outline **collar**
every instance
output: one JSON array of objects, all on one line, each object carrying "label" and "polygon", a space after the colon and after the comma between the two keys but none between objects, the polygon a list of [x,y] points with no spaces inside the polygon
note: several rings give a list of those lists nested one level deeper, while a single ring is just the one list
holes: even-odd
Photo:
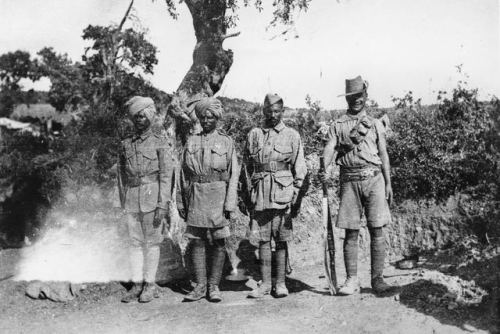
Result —
[{"label": "collar", "polygon": [[286,127],[282,121],[280,121],[275,127],[271,128],[262,127],[262,130],[267,133],[270,129],[274,129],[275,131],[279,133],[280,132]]},{"label": "collar", "polygon": [[152,132],[152,128],[150,127],[147,131],[139,135],[136,134],[133,138],[132,141],[143,141],[149,137],[153,134]]},{"label": "collar", "polygon": [[362,111],[357,114],[351,114],[348,112],[339,118],[339,121],[342,122],[350,120],[358,120],[366,116],[367,115],[366,110],[367,109],[363,109]]}]

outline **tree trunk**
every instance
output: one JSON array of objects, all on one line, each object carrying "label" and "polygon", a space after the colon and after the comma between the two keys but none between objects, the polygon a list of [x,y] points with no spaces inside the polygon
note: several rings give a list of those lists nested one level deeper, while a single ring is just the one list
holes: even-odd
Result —
[{"label": "tree trunk", "polygon": [[225,0],[186,0],[185,2],[193,18],[193,24],[197,41],[193,53],[193,63],[179,87],[177,92],[183,92],[190,96],[197,94],[204,94],[208,96],[212,96],[220,90],[222,83],[232,64],[233,60],[233,54],[231,50],[224,50],[222,45],[226,35],[227,26],[225,17],[227,4]]}]

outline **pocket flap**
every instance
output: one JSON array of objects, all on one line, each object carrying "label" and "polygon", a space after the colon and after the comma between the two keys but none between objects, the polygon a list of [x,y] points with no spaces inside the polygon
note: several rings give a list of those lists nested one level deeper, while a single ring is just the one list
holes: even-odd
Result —
[{"label": "pocket flap", "polygon": [[142,152],[142,155],[146,158],[150,160],[154,160],[157,159],[157,154],[156,150],[146,150]]},{"label": "pocket flap", "polygon": [[275,176],[275,181],[283,187],[287,187],[291,185],[293,182],[293,176],[283,176],[279,177]]},{"label": "pocket flap", "polygon": [[212,152],[213,152],[219,155],[223,155],[227,153],[226,152],[225,148],[219,145],[215,145],[215,146],[211,148]]},{"label": "pocket flap", "polygon": [[292,148],[290,146],[280,145],[275,145],[274,148],[276,151],[282,154],[291,154],[292,152]]}]

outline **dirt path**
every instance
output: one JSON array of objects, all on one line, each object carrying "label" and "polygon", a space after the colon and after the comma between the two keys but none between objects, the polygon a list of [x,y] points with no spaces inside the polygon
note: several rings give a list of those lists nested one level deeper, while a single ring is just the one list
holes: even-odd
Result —
[{"label": "dirt path", "polygon": [[348,297],[332,297],[328,295],[322,267],[318,265],[295,269],[287,283],[291,291],[290,297],[282,299],[267,298],[258,301],[245,298],[247,292],[255,282],[251,280],[245,284],[224,284],[224,302],[213,304],[203,300],[192,303],[183,303],[182,291],[175,286],[163,288],[161,297],[148,304],[121,304],[120,299],[125,290],[119,283],[91,285],[74,301],[63,303],[29,299],[23,294],[27,283],[13,281],[9,278],[19,257],[18,250],[5,250],[0,252],[0,333],[207,333],[334,333],[465,333],[496,332],[496,327],[489,310],[492,305],[484,305],[478,308],[457,308],[451,310],[444,306],[431,305],[415,297],[415,293],[408,293],[412,288],[421,289],[418,271],[401,271],[391,267],[386,270],[389,282],[403,286],[399,293],[382,297],[375,297],[369,288],[368,265],[361,262],[360,269],[363,290],[360,294]]}]

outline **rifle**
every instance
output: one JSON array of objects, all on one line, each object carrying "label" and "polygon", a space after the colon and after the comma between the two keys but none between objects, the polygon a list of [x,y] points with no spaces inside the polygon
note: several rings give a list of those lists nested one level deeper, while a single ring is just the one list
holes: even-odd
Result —
[{"label": "rifle", "polygon": [[[328,187],[325,181],[322,185],[323,192],[322,203],[322,219],[323,225],[325,229],[324,244],[324,263],[326,276],[328,280],[329,289],[331,295],[335,295],[337,290],[337,281],[335,265],[335,244],[333,232],[333,228],[332,221],[330,213],[330,208],[328,202]],[[324,173],[327,171],[324,164],[324,158],[320,156],[320,171]]]}]

